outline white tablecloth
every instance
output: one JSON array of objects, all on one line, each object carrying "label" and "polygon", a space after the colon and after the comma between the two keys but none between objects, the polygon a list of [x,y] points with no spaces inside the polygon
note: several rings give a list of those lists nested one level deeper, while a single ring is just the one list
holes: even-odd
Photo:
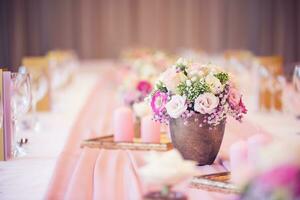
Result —
[{"label": "white tablecloth", "polygon": [[37,133],[25,133],[29,140],[29,144],[27,145],[28,155],[25,157],[15,159],[5,162],[0,162],[0,199],[43,199],[45,193],[55,166],[56,161],[64,145],[73,124],[80,110],[85,103],[88,96],[100,75],[93,70],[79,69],[79,73],[76,73],[74,80],[70,86],[60,91],[58,96],[63,99],[56,107],[54,111],[47,113],[40,113],[38,114],[41,124],[41,130]]}]

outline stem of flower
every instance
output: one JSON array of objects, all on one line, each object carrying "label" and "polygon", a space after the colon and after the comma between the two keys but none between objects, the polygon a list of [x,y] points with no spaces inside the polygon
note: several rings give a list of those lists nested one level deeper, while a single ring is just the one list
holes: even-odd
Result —
[{"label": "stem of flower", "polygon": [[169,185],[165,185],[162,187],[161,194],[163,197],[167,197],[169,195],[171,188],[171,186]]}]

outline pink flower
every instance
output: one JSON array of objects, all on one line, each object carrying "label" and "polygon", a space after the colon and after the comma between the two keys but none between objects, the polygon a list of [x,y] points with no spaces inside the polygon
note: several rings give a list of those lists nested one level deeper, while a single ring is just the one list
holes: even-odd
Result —
[{"label": "pink flower", "polygon": [[241,95],[236,88],[232,87],[230,87],[228,100],[230,105],[233,107],[235,107],[239,105],[241,101]]},{"label": "pink flower", "polygon": [[152,88],[151,82],[150,84],[149,82],[145,80],[142,80],[138,82],[136,89],[144,94],[149,94],[151,92]]},{"label": "pink flower", "polygon": [[153,96],[151,101],[151,105],[152,109],[155,114],[159,115],[162,110],[164,109],[167,102],[167,98],[168,98],[167,94],[159,91],[157,91]]},{"label": "pink flower", "polygon": [[300,193],[300,170],[298,166],[289,164],[286,164],[275,168],[270,171],[266,172],[266,173],[259,177],[258,182],[266,187],[267,190],[273,190],[286,187],[290,189],[292,193],[299,197]]},{"label": "pink flower", "polygon": [[285,186],[295,178],[299,178],[300,172],[299,167],[294,165],[287,164],[275,168],[270,171],[267,172],[260,177],[259,181],[261,181],[270,186],[273,187]]},{"label": "pink flower", "polygon": [[214,95],[215,94],[209,93],[202,93],[204,94],[200,94],[195,100],[194,105],[194,110],[201,113],[202,114],[210,114],[214,112],[217,107],[219,103],[219,98]]},{"label": "pink flower", "polygon": [[248,110],[247,109],[242,100],[242,96],[240,99],[239,106],[241,113],[242,113],[246,114]]}]

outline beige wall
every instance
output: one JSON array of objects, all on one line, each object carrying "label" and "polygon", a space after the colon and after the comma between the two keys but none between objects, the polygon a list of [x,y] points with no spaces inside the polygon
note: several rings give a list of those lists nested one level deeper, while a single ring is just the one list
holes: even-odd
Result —
[{"label": "beige wall", "polygon": [[294,0],[47,0],[5,0],[0,2],[0,64],[19,65],[22,55],[40,55],[54,48],[71,48],[76,50],[82,58],[116,57],[121,49],[130,46],[146,46],[171,50],[183,47],[200,48],[210,52],[219,52],[229,48],[244,48],[249,49],[260,55],[281,54],[289,61],[300,61],[300,1]]}]

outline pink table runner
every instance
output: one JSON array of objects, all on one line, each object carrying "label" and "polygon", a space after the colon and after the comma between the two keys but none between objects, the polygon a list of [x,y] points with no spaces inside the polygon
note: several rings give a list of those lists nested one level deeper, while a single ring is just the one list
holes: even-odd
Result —
[{"label": "pink table runner", "polygon": [[[145,152],[131,151],[90,149],[86,148],[80,149],[80,143],[83,139],[111,133],[110,128],[111,111],[116,104],[115,83],[117,82],[116,77],[107,77],[99,81],[95,88],[92,92],[85,106],[78,117],[56,166],[55,172],[50,183],[48,191],[46,195],[46,199],[129,199],[127,200],[141,199],[143,193],[147,192],[147,188],[142,182],[137,173],[137,168],[143,165],[143,156]],[[221,150],[222,157],[227,157],[228,147],[238,138],[246,138],[258,131],[258,127],[254,126],[248,122],[241,124],[229,119],[227,126],[225,135]],[[190,199],[232,199],[236,196],[231,195],[227,195],[187,188],[186,185],[180,185],[177,189],[186,191]],[[225,167],[215,164],[215,165],[199,167],[200,173],[210,173],[226,171]]]}]

